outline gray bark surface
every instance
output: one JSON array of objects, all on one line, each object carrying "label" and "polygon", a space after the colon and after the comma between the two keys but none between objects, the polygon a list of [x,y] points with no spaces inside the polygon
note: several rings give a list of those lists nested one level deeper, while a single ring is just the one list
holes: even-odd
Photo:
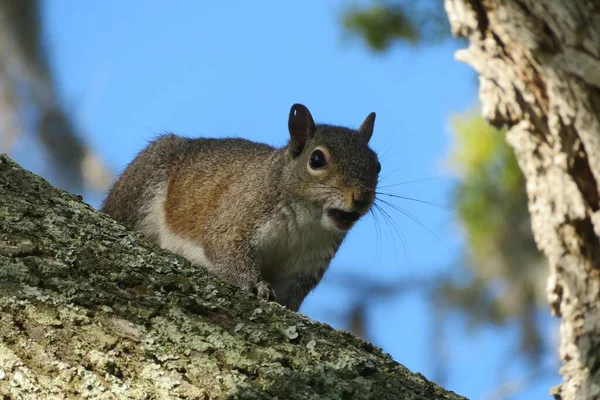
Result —
[{"label": "gray bark surface", "polygon": [[550,271],[548,297],[552,313],[561,317],[561,343],[559,352],[563,365],[560,371],[565,381],[551,391],[556,399],[600,399],[600,192],[598,184],[600,180],[600,2],[587,0],[444,0],[454,36],[469,38],[469,47],[456,53],[458,59],[471,65],[478,72],[483,116],[496,126],[510,126],[507,139],[514,150],[526,181],[533,232],[538,246],[548,258]]},{"label": "gray bark surface", "polygon": [[222,399],[465,399],[409,371],[369,343],[271,303],[258,300],[250,294],[222,282],[171,253],[162,250],[67,193],[54,188],[42,179],[22,169],[7,157],[0,154],[0,396],[4,398],[27,399],[98,398],[107,399],[156,399],[161,398]]}]

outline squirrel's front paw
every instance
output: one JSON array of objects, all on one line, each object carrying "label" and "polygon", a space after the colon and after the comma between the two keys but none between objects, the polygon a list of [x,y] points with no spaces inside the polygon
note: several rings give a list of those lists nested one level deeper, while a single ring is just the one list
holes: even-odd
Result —
[{"label": "squirrel's front paw", "polygon": [[265,281],[261,281],[257,283],[256,283],[253,288],[253,292],[257,295],[257,297],[262,299],[274,301],[276,299],[276,295],[275,292],[269,283]]}]

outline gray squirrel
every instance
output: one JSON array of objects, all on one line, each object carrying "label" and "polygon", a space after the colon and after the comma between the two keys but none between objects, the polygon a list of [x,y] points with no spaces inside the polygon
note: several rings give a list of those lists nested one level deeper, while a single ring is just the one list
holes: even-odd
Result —
[{"label": "gray squirrel", "polygon": [[168,134],[158,137],[136,156],[110,190],[100,210],[130,228],[141,232],[150,240],[208,270],[226,281],[253,292],[260,298],[273,300],[297,312],[307,294],[318,284],[349,230],[373,205],[380,167],[376,153],[367,146],[374,129],[375,113],[370,113],[357,130],[331,125],[315,123],[309,111],[304,105],[294,104],[290,111],[288,125],[290,139],[285,147],[278,149],[268,145],[237,138],[189,138]]}]

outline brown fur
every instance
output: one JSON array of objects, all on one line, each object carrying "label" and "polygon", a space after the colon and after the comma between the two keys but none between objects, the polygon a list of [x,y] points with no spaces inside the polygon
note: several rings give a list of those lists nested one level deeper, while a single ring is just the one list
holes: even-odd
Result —
[{"label": "brown fur", "polygon": [[[183,255],[206,258],[205,266],[225,280],[252,291],[265,298],[272,298],[296,311],[305,297],[318,283],[347,232],[327,227],[332,220],[322,216],[331,205],[364,215],[371,207],[377,182],[377,156],[367,145],[372,133],[375,115],[371,113],[357,131],[332,125],[315,125],[307,109],[300,105],[294,105],[290,113],[290,143],[280,149],[242,139],[188,139],[169,134],[155,140],[133,160],[110,191],[101,210],[130,227],[141,231],[151,239]],[[323,148],[329,162],[327,168],[317,171],[308,167],[312,151],[318,146]],[[296,265],[296,259],[307,260],[307,265]],[[163,224],[169,229],[167,237],[162,230]]]}]

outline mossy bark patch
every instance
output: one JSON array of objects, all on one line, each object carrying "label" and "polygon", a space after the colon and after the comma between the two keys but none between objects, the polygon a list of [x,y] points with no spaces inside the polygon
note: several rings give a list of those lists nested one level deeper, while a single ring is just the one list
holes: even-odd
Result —
[{"label": "mossy bark patch", "polygon": [[107,398],[294,399],[463,399],[410,371],[373,346],[347,333],[334,330],[275,304],[258,300],[250,294],[222,282],[178,257],[155,246],[84,203],[77,197],[54,188],[41,178],[23,170],[6,156],[0,157],[0,394],[21,398]]}]

